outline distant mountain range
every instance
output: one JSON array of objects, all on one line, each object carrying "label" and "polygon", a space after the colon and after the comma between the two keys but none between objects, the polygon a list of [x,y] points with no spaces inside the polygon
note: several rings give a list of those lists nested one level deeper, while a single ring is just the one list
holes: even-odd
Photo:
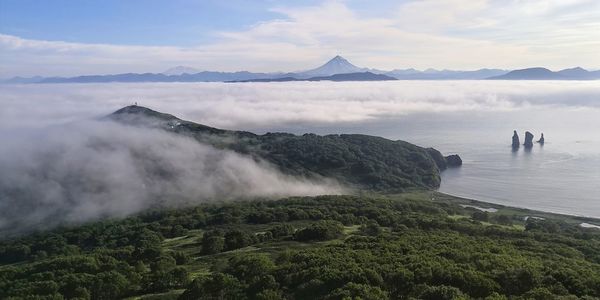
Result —
[{"label": "distant mountain range", "polygon": [[[110,75],[89,75],[73,77],[55,77],[41,78],[41,80],[28,82],[26,83],[95,83],[118,82],[220,82],[227,81],[246,80],[260,78],[270,78],[276,76],[268,73],[253,73],[245,71],[235,72],[222,72],[204,71],[193,74],[168,75],[161,73],[129,73]],[[7,81],[11,83],[12,79]],[[14,82],[18,84],[23,82]]]},{"label": "distant mountain range", "polygon": [[239,81],[230,81],[233,82],[275,82],[298,81],[379,81],[398,80],[396,78],[382,74],[377,74],[370,72],[357,72],[353,73],[346,73],[336,74],[328,76],[318,76],[307,78],[284,77],[267,79],[269,78],[259,79],[255,79]]},{"label": "distant mountain range", "polygon": [[600,79],[600,71],[588,71],[579,67],[554,72],[545,68],[531,68],[518,70],[484,69],[469,71],[443,70],[428,69],[423,71],[412,69],[396,69],[389,71],[357,67],[344,58],[338,55],[319,67],[310,70],[288,73],[257,73],[245,71],[231,72],[203,71],[190,67],[182,66],[171,68],[161,73],[129,73],[109,75],[90,75],[71,77],[45,77],[37,76],[28,78],[16,77],[1,82],[3,83],[95,83],[118,82],[274,82],[307,80],[312,81],[328,80],[333,81],[368,81],[391,80],[478,80],[482,79],[503,80],[593,80]]},{"label": "distant mountain range", "polygon": [[555,72],[545,68],[539,67],[533,68],[515,70],[502,75],[491,77],[487,79],[504,80],[591,80],[600,79],[600,71],[588,71],[579,67],[563,70]]}]

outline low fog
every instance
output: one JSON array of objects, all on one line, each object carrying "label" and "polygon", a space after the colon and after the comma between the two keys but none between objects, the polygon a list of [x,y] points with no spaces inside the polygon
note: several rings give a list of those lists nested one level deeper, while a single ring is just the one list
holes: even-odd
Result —
[{"label": "low fog", "polygon": [[336,194],[342,192],[341,186],[326,180],[314,182],[281,174],[273,167],[263,162],[258,162],[230,151],[216,149],[193,140],[156,129],[139,128],[122,125],[109,121],[83,121],[45,128],[12,132],[4,131],[0,136],[3,145],[0,149],[0,235],[8,235],[34,229],[47,229],[62,223],[72,224],[107,217],[123,217],[153,207],[176,207],[208,201],[235,200],[296,195]]},{"label": "low fog", "polygon": [[500,111],[504,112],[553,108],[576,109],[587,108],[600,109],[600,82],[596,81],[397,81],[393,82],[293,82],[271,83],[140,83],[0,85],[0,106],[0,128],[39,126],[89,118],[109,113],[123,106],[137,102],[141,105],[172,114],[184,119],[216,127],[232,129],[244,129],[263,128],[271,125],[358,122],[373,120],[380,118],[404,116],[417,113],[478,112]]}]

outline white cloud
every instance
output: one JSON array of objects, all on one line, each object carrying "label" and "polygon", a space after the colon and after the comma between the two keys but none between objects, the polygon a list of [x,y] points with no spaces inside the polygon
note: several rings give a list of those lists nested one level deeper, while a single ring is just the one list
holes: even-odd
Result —
[{"label": "white cloud", "polygon": [[36,229],[53,227],[61,223],[78,223],[106,217],[123,217],[149,208],[193,205],[210,201],[249,200],[260,198],[273,198],[297,195],[339,194],[345,191],[340,185],[329,179],[314,181],[282,174],[277,168],[267,163],[229,151],[201,144],[192,139],[174,135],[163,131],[126,126],[107,121],[103,122],[85,121],[34,130],[22,130],[17,134],[0,131],[0,137],[5,144],[0,150],[0,236]]},{"label": "white cloud", "polygon": [[247,129],[299,123],[310,124],[324,124],[366,121],[389,117],[395,117],[418,113],[441,112],[513,111],[546,107],[575,108],[579,107],[600,109],[600,104],[597,100],[600,93],[600,85],[595,81],[572,82],[542,81],[532,82],[492,81],[397,81],[393,82],[338,82],[238,83],[157,83],[4,85],[0,98],[0,132],[29,127],[37,127],[103,116],[133,102],[189,120],[211,126],[232,129]]},{"label": "white cloud", "polygon": [[211,70],[291,71],[313,67],[333,55],[342,53],[358,65],[387,69],[406,67],[472,69],[483,67],[515,68],[540,65],[556,68],[575,66],[600,68],[600,58],[596,53],[600,46],[600,2],[591,0],[547,1],[441,0],[437,1],[413,1],[397,5],[397,9],[374,16],[365,17],[345,3],[338,1],[327,1],[319,5],[302,7],[277,7],[272,10],[281,14],[281,18],[262,22],[243,30],[217,33],[218,39],[210,43],[193,47],[135,46],[71,43],[56,41],[30,40],[8,35],[0,35],[1,68],[0,77],[16,75],[71,75],[97,73],[140,72],[156,72],[174,65],[186,65]]}]

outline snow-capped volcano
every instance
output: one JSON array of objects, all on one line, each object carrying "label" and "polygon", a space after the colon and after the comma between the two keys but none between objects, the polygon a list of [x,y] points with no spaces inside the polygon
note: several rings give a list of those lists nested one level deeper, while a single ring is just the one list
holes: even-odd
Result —
[{"label": "snow-capped volcano", "polygon": [[317,68],[297,73],[302,76],[330,76],[336,74],[354,73],[367,71],[367,69],[358,67],[354,65],[344,58],[338,55],[333,58],[323,65]]}]

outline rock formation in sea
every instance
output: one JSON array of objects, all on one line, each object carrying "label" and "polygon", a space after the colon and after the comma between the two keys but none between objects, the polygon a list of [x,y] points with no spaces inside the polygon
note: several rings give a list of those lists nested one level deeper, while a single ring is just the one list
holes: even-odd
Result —
[{"label": "rock formation in sea", "polygon": [[447,156],[444,157],[439,151],[433,148],[428,148],[425,150],[429,153],[431,157],[435,162],[440,170],[442,171],[448,168],[457,167],[462,165],[462,160],[459,155],[455,154]]},{"label": "rock formation in sea", "polygon": [[462,165],[462,160],[460,156],[455,154],[454,155],[450,155],[445,157],[446,165],[449,167],[458,167]]},{"label": "rock formation in sea", "polygon": [[512,139],[512,145],[513,149],[516,149],[520,147],[520,142],[519,137],[516,130],[515,129]]},{"label": "rock formation in sea", "polygon": [[544,135],[545,134],[541,133],[541,138],[536,142],[542,145],[546,142],[545,141]]},{"label": "rock formation in sea", "polygon": [[534,135],[528,131],[526,131],[525,133],[525,137],[524,146],[528,148],[534,147],[533,146],[533,141]]}]

